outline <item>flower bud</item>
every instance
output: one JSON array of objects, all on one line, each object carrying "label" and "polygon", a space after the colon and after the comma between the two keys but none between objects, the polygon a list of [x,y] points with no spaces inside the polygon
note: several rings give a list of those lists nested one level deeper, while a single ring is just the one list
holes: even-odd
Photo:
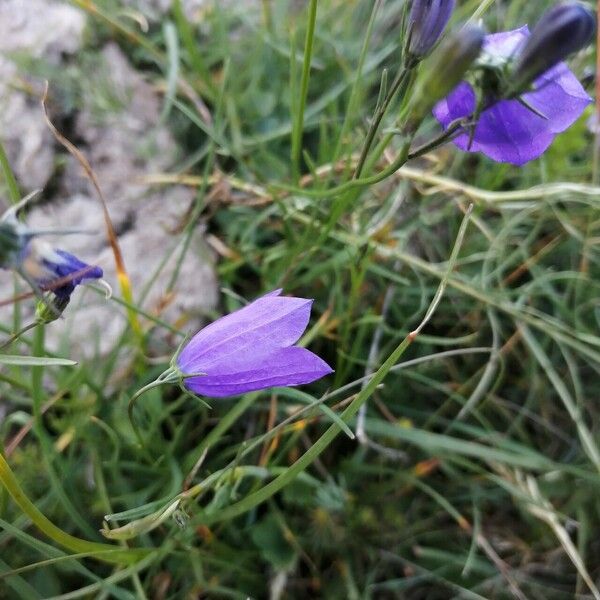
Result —
[{"label": "flower bud", "polygon": [[593,12],[579,3],[571,2],[557,5],[545,13],[534,27],[516,61],[513,78],[512,95],[517,95],[522,92],[541,75],[572,54],[586,47],[592,40],[596,27],[596,21]]},{"label": "flower bud", "polygon": [[455,5],[455,0],[413,0],[408,20],[408,34],[410,38],[408,49],[409,55],[418,59],[422,58],[428,54],[440,37],[449,20]]},{"label": "flower bud", "polygon": [[459,30],[455,30],[445,38],[424,65],[425,71],[417,81],[409,106],[409,130],[419,123],[430,111],[435,104],[451,92],[458,84],[479,55],[484,41],[485,33],[481,28],[473,25],[466,25]]},{"label": "flower bud", "polygon": [[70,301],[70,296],[52,296],[48,294],[45,299],[39,300],[36,307],[35,316],[36,322],[41,323],[48,324],[58,319],[63,313]]}]

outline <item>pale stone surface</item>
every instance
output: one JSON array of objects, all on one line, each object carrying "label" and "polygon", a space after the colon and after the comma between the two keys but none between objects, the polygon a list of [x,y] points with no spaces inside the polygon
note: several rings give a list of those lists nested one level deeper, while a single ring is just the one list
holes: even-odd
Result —
[{"label": "pale stone surface", "polygon": [[52,174],[54,157],[53,144],[39,108],[39,99],[19,90],[19,74],[10,57],[22,53],[38,58],[43,57],[48,63],[59,64],[63,55],[75,53],[80,47],[86,18],[80,11],[66,4],[52,0],[1,0],[0,5],[0,130],[9,158],[23,188],[28,191],[44,186]]},{"label": "pale stone surface", "polygon": [[0,5],[0,53],[23,51],[30,55],[38,58],[42,57],[55,64],[59,64],[62,54],[73,54],[80,48],[82,35],[85,24],[85,17],[82,12],[66,3],[53,0],[1,0]]},{"label": "pale stone surface", "polygon": [[[75,116],[73,135],[94,169],[106,198],[132,283],[136,302],[149,290],[142,303],[143,309],[170,323],[177,322],[192,330],[199,326],[202,315],[215,306],[218,291],[211,253],[204,242],[202,229],[196,228],[171,296],[165,297],[182,243],[182,235],[172,233],[194,200],[194,190],[182,187],[151,189],[139,180],[145,175],[169,169],[176,157],[177,147],[167,127],[159,122],[163,97],[133,68],[116,44],[108,44],[101,52],[102,65],[93,76],[115,102],[98,111],[98,97],[93,89],[84,97],[84,105]],[[54,172],[57,145],[44,124],[38,99],[31,99],[5,82],[19,75],[9,58],[0,58],[0,100],[6,109],[0,116],[0,127],[20,184],[26,190],[44,186],[54,174],[52,198],[44,194],[41,202],[29,211],[27,222],[33,228],[74,228],[88,230],[96,233],[48,237],[53,245],[73,253],[86,262],[100,265],[105,270],[105,278],[120,296],[113,256],[107,242],[101,205],[78,163],[60,151],[67,164],[57,177]],[[110,351],[125,326],[124,309],[80,285],[76,291],[64,317],[47,328],[48,345],[57,348],[66,342],[72,356],[78,352],[86,356]],[[60,61],[62,54],[76,51],[80,47],[84,16],[78,10],[50,0],[34,0],[37,10],[25,9],[19,28],[21,36],[12,34],[0,42],[2,50],[31,50],[34,55],[45,48],[53,60]],[[12,274],[0,270],[2,299],[12,294]],[[5,323],[10,317],[10,309],[0,309],[0,317]],[[55,100],[51,107],[53,114],[61,114]],[[31,309],[35,303],[29,299],[23,305]],[[47,26],[61,20],[53,31]],[[18,0],[7,0],[7,4],[19,5]],[[168,253],[172,256],[158,271]]]}]

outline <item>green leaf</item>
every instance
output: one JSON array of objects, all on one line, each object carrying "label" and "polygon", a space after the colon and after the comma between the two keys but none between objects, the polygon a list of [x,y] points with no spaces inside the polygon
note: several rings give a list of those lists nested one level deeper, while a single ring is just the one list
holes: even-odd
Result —
[{"label": "green leaf", "polygon": [[70,359],[43,357],[38,357],[14,355],[0,355],[0,364],[23,366],[73,366],[79,363]]}]

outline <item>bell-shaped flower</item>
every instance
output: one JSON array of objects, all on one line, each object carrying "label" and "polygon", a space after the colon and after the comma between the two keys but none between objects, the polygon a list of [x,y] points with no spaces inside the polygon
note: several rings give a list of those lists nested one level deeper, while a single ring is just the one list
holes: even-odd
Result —
[{"label": "bell-shaped flower", "polygon": [[410,38],[408,50],[410,56],[420,59],[427,55],[439,39],[451,16],[455,5],[455,0],[413,0],[408,20],[408,34]]},{"label": "bell-shaped flower", "polygon": [[[521,165],[538,157],[549,147],[556,135],[571,126],[581,115],[591,100],[575,76],[562,61],[535,79],[532,90],[517,98],[494,100],[489,108],[483,110],[473,130],[468,127],[452,140],[460,149],[470,152],[481,152],[496,161]],[[434,105],[433,114],[445,129],[457,120],[474,115],[477,105],[476,93],[470,83],[463,81],[444,99]],[[490,62],[508,62],[517,54],[530,35],[529,29],[525,26],[516,30],[487,35],[484,44],[484,51]]]},{"label": "bell-shaped flower", "polygon": [[86,264],[70,253],[59,249],[55,249],[49,244],[39,238],[23,224],[10,221],[2,221],[0,225],[0,268],[13,270],[19,273],[30,283],[41,291],[51,291],[58,299],[68,299],[76,286],[87,280],[100,279],[104,274],[100,267]]},{"label": "bell-shaped flower", "polygon": [[40,231],[33,230],[17,219],[17,213],[38,191],[31,194],[7,210],[0,218],[0,269],[9,269],[17,272],[39,291],[51,291],[61,306],[66,306],[76,286],[88,280],[103,278],[103,270],[99,267],[86,264],[73,255],[65,251],[54,248],[39,236],[61,233],[74,233],[76,230],[62,231],[58,230]]},{"label": "bell-shaped flower", "polygon": [[50,290],[58,298],[64,299],[69,298],[76,286],[86,281],[102,278],[103,272],[100,267],[86,264],[75,256],[65,251],[53,248],[44,241],[37,239],[32,239],[27,246],[21,265],[21,271],[25,274],[43,291]]},{"label": "bell-shaped flower", "polygon": [[328,364],[305,348],[294,346],[308,325],[312,300],[301,298],[279,296],[282,290],[277,290],[214,322],[197,333],[175,358],[176,365],[185,386],[194,393],[209,397],[221,397],[238,395],[275,386],[293,386],[310,383],[332,372]]}]

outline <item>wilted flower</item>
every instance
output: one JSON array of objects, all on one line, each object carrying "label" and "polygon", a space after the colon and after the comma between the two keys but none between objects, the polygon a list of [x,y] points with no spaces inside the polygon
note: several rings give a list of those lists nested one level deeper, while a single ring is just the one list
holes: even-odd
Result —
[{"label": "wilted flower", "polygon": [[411,56],[419,59],[427,55],[439,39],[451,16],[455,4],[455,0],[413,0],[408,20],[408,35],[410,35],[410,40],[408,48],[408,52]]},{"label": "wilted flower", "polygon": [[[549,146],[557,134],[565,130],[577,120],[591,100],[577,79],[564,63],[559,63],[536,79],[531,90],[517,99],[487,98],[491,106],[482,112],[473,130],[468,129],[454,138],[453,143],[464,151],[481,152],[496,161],[521,165],[540,156]],[[457,120],[473,115],[477,107],[478,101],[472,85],[463,81],[443,100],[433,108],[434,115],[444,128]],[[525,26],[519,29],[486,36],[483,51],[484,60],[491,64],[508,63],[520,49],[530,35],[529,29]]]},{"label": "wilted flower", "polygon": [[511,86],[515,94],[525,91],[531,82],[569,56],[587,46],[591,41],[595,32],[596,25],[595,16],[589,9],[578,3],[564,3],[556,6],[546,12],[534,27],[530,36],[519,53],[511,79]]},{"label": "wilted flower", "polygon": [[31,278],[42,291],[50,290],[59,298],[69,298],[76,286],[87,280],[100,279],[104,274],[100,267],[86,264],[70,253],[59,249],[53,249],[49,244],[38,239],[32,239],[27,246],[21,266],[21,271]]},{"label": "wilted flower", "polygon": [[19,273],[30,283],[42,291],[51,291],[61,301],[68,300],[76,286],[87,280],[100,279],[103,275],[102,269],[97,266],[91,266],[81,261],[73,255],[60,249],[55,249],[48,243],[40,238],[41,232],[33,231],[15,218],[15,211],[8,210],[0,222],[0,268],[13,270]]},{"label": "wilted flower", "polygon": [[328,364],[305,348],[294,346],[308,325],[312,302],[308,299],[280,296],[281,290],[277,290],[214,322],[197,333],[176,357],[176,364],[187,388],[195,393],[209,397],[231,396],[275,386],[292,386],[310,383],[332,372]]}]

